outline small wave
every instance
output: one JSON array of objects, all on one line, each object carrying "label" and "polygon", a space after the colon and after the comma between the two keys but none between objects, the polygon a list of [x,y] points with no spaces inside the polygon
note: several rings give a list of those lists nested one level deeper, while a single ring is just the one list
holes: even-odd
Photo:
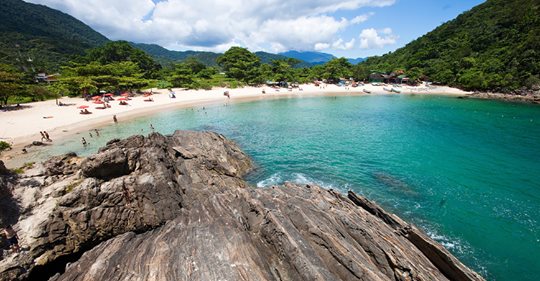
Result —
[{"label": "small wave", "polygon": [[257,182],[257,187],[261,188],[264,187],[268,187],[278,185],[282,183],[283,183],[281,175],[278,173],[274,173],[276,174],[272,174],[269,178]]},{"label": "small wave", "polygon": [[341,185],[330,183],[320,180],[315,179],[309,176],[302,173],[294,173],[287,175],[279,173],[274,173],[269,177],[263,180],[259,181],[256,185],[261,188],[266,187],[278,185],[288,182],[300,185],[313,184],[322,187],[326,189],[335,189],[341,192],[345,192],[349,189],[350,185],[346,184],[345,185]]},{"label": "small wave", "polygon": [[462,255],[467,253],[471,250],[466,248],[469,248],[465,246],[464,246],[459,239],[453,239],[444,235],[439,234],[432,230],[425,229],[428,236],[442,245],[447,249],[456,253],[458,253]]}]

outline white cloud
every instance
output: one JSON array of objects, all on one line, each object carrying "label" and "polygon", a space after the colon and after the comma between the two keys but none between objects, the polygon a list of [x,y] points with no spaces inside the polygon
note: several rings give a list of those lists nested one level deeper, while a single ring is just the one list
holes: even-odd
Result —
[{"label": "white cloud", "polygon": [[365,14],[354,17],[350,22],[352,23],[350,24],[358,24],[367,21],[369,18],[370,17],[374,15],[374,13],[367,13],[369,14]]},{"label": "white cloud", "polygon": [[[381,7],[394,4],[397,0],[298,0],[294,1],[276,0],[230,0],[226,1],[208,0],[167,0],[155,3],[151,0],[28,0],[26,1],[46,5],[65,12],[81,20],[109,38],[115,40],[128,40],[137,42],[154,43],[173,49],[189,49],[222,51],[233,45],[240,45],[255,50],[264,50],[277,51],[291,49],[307,50],[325,46],[319,44],[327,44],[333,46],[340,32],[352,25],[366,21],[373,14],[369,13],[357,16],[351,19],[337,18],[332,13],[345,10],[354,11],[363,7]],[[348,48],[350,41],[335,45],[341,49]]]},{"label": "white cloud", "polygon": [[327,49],[330,47],[330,44],[326,43],[323,43],[319,42],[314,45],[314,50],[319,51]]},{"label": "white cloud", "polygon": [[355,39],[354,38],[352,39],[348,42],[344,42],[344,40],[340,38],[335,42],[331,46],[335,49],[345,50],[349,50],[353,48],[355,43]]},{"label": "white cloud", "polygon": [[[392,30],[390,28],[386,28],[382,30],[378,31],[372,28],[368,28],[370,29],[365,29],[361,31],[360,38],[360,48],[365,49],[371,49],[382,48],[387,45],[395,44],[398,37],[392,34]],[[380,31],[381,35],[378,35]]]}]

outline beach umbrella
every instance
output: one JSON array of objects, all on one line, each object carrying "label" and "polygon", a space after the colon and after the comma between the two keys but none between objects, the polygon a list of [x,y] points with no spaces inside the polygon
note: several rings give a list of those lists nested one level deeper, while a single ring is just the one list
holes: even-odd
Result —
[{"label": "beach umbrella", "polygon": [[124,97],[121,98],[119,98],[116,100],[123,101],[128,100]]},{"label": "beach umbrella", "polygon": [[110,93],[108,93],[104,95],[104,96],[110,97],[114,95]]},{"label": "beach umbrella", "polygon": [[82,105],[77,108],[79,109],[85,109],[90,107],[86,105]]},{"label": "beach umbrella", "polygon": [[103,104],[104,102],[100,100],[97,100],[93,102],[96,104]]},{"label": "beach umbrella", "polygon": [[123,93],[120,95],[125,97],[129,96],[129,93],[125,92],[126,93]]},{"label": "beach umbrella", "polygon": [[94,100],[101,99],[101,96],[97,95],[99,96],[95,96],[91,98]]}]

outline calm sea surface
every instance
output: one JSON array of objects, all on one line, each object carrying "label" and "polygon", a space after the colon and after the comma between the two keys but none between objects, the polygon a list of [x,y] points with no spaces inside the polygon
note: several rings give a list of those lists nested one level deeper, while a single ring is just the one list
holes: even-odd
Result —
[{"label": "calm sea surface", "polygon": [[[467,264],[490,280],[539,280],[540,269],[540,107],[481,100],[460,100],[450,97],[402,96],[388,96],[303,98],[260,101],[227,105],[217,105],[165,112],[103,128],[100,138],[82,134],[54,146],[39,156],[54,155],[70,151],[83,155],[93,153],[109,139],[150,132],[150,123],[160,132],[168,134],[177,129],[208,130],[219,132],[236,141],[256,162],[258,169],[247,178],[255,186],[261,187],[291,181],[299,183],[314,182],[326,187],[345,191],[351,189],[377,202],[387,209],[418,225]],[[90,142],[89,148],[82,148],[80,141],[82,135]]]}]

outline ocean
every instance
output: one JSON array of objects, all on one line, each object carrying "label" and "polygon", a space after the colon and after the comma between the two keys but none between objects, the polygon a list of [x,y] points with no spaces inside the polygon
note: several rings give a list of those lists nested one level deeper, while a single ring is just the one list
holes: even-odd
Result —
[{"label": "ocean", "polygon": [[[255,161],[257,169],[246,178],[256,188],[263,188],[289,181],[300,183],[314,183],[345,192],[350,189],[376,202],[388,210],[415,224],[447,248],[466,264],[490,280],[537,280],[540,272],[540,106],[481,100],[463,100],[452,97],[413,95],[390,95],[386,96],[350,96],[297,98],[214,105],[168,111],[127,121],[122,122],[101,129],[99,137],[85,133],[64,140],[39,153],[40,158],[72,151],[82,155],[94,153],[110,139],[151,132],[150,123],[158,132],[169,134],[178,129],[216,131],[237,142]],[[83,135],[91,145],[82,148],[80,140]]]}]

